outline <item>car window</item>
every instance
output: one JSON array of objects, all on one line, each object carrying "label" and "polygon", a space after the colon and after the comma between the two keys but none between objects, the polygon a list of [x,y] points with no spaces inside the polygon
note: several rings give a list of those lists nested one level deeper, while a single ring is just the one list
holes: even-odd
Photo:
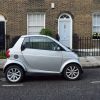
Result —
[{"label": "car window", "polygon": [[49,50],[56,50],[54,49],[58,46],[57,43],[56,43],[52,40],[46,37],[30,37],[30,41],[31,45],[30,43],[31,47],[31,48],[36,49]]},{"label": "car window", "polygon": [[53,51],[57,50],[57,47],[61,48],[60,47],[55,41],[54,41],[46,37],[32,36],[34,37],[30,37],[26,38],[25,39],[23,43],[25,46],[25,48],[37,49],[46,50],[53,50]]},{"label": "car window", "polygon": [[30,44],[29,39],[30,38],[26,37],[23,42],[22,45],[24,45],[25,48],[30,48]]}]

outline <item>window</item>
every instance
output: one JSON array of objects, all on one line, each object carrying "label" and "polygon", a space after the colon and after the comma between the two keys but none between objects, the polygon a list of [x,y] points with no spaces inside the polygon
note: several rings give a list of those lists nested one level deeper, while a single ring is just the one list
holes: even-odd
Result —
[{"label": "window", "polygon": [[34,36],[34,37],[25,38],[24,43],[23,41],[23,46],[24,44],[25,48],[37,49],[46,50],[50,50],[54,51],[58,48],[56,47],[59,47],[57,43],[50,39],[45,37]]},{"label": "window", "polygon": [[32,14],[31,12],[29,15],[28,13],[27,24],[27,29],[28,27],[27,31],[29,35],[32,34],[39,34],[41,30],[41,29],[45,28],[45,14],[43,13],[34,13]]},{"label": "window", "polygon": [[100,3],[100,0],[93,0],[94,3]]},{"label": "window", "polygon": [[30,48],[30,45],[29,38],[25,38],[22,44],[25,48]]},{"label": "window", "polygon": [[59,18],[64,19],[66,19],[71,18],[67,15],[63,15]]},{"label": "window", "polygon": [[93,16],[93,25],[92,29],[93,35],[93,39],[95,39],[99,38],[100,40],[100,13],[94,13]]}]

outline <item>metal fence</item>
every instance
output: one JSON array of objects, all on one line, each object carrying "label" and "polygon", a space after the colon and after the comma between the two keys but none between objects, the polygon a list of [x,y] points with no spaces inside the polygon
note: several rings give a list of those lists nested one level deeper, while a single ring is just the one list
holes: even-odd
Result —
[{"label": "metal fence", "polygon": [[6,36],[5,41],[5,47],[4,45],[1,41],[0,44],[0,59],[5,58],[5,53],[7,49],[12,47],[18,39],[20,36],[12,37]]},{"label": "metal fence", "polygon": [[[73,51],[75,52],[80,56],[100,56],[100,39],[94,39],[91,37],[73,37]],[[6,44],[5,48],[0,48],[0,58],[4,58],[5,56],[5,51],[9,48],[13,46],[20,36],[16,36],[18,37],[13,37],[15,38],[11,37],[13,38],[7,37],[6,38]]]},{"label": "metal fence", "polygon": [[73,50],[80,56],[100,56],[100,39],[94,39],[91,37],[74,37],[73,42]]}]

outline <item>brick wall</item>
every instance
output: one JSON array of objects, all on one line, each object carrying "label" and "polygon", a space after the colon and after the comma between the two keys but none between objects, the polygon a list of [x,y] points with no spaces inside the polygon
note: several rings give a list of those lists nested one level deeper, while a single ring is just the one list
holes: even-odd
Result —
[{"label": "brick wall", "polygon": [[[94,1],[96,0],[52,0],[54,1],[50,0],[0,0],[0,14],[2,14],[5,18],[7,20],[6,27],[6,31],[7,35],[11,35],[12,36],[26,34],[27,32],[27,13],[30,12],[46,12],[46,27],[50,28],[55,33],[59,32],[58,31],[57,27],[58,23],[58,18],[60,14],[64,12],[68,13],[72,15],[73,23],[73,33],[78,35],[79,36],[91,36],[92,32],[92,13],[98,11],[100,11],[100,4],[96,2]],[[53,9],[51,9],[51,5],[50,5],[53,1],[55,4],[55,8]]]}]

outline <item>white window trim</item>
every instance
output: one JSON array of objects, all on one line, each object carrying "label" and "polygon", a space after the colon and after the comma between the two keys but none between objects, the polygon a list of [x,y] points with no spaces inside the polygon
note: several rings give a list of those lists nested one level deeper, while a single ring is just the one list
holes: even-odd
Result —
[{"label": "white window trim", "polygon": [[30,12],[28,13],[27,14],[27,35],[29,35],[28,32],[29,31],[28,28],[28,15],[31,14],[41,14],[39,13],[44,14],[44,29],[46,26],[46,13],[44,12]]},{"label": "white window trim", "polygon": [[100,12],[95,12],[93,13],[92,14],[92,36],[94,32],[93,31],[93,27],[100,27],[100,25],[93,25],[94,23],[93,22],[94,18],[93,20],[94,16],[94,14],[97,14],[95,15],[100,14]]}]

